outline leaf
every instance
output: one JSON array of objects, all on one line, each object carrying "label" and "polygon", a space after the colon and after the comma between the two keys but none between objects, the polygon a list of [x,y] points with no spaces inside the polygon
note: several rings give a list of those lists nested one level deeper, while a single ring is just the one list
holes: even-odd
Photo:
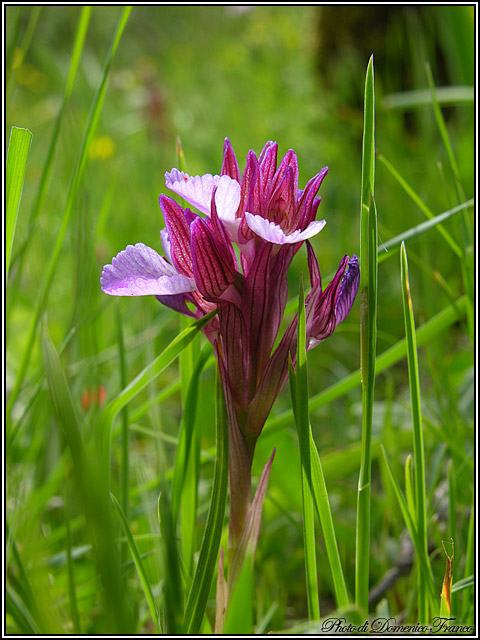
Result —
[{"label": "leaf", "polygon": [[187,634],[197,634],[200,628],[216,566],[223,525],[228,483],[228,429],[225,402],[219,373],[217,369],[216,392],[216,454],[212,495],[204,534],[197,565],[185,610],[183,629]]},{"label": "leaf", "polygon": [[118,513],[128,544],[145,596],[152,618],[156,628],[157,634],[161,633],[159,622],[158,612],[155,605],[153,593],[139,552],[132,534],[126,517],[120,504],[114,494],[110,493],[111,499]]},{"label": "leaf", "polygon": [[10,263],[10,260],[14,237],[18,213],[23,187],[29,151],[32,137],[32,133],[27,129],[12,127],[10,137],[7,155],[6,170],[6,209],[5,232],[5,279],[7,282]]}]

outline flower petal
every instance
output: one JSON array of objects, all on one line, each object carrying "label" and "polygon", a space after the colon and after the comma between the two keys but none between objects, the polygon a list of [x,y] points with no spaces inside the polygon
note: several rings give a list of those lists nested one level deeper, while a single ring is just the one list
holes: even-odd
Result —
[{"label": "flower petal", "polygon": [[225,138],[223,158],[222,168],[221,171],[221,175],[228,175],[239,183],[241,183],[241,176],[237,160],[232,146],[228,138]]},{"label": "flower petal", "polygon": [[206,299],[216,301],[235,280],[235,267],[232,257],[225,247],[220,243],[208,226],[205,220],[199,218],[191,224],[191,242],[195,279],[199,291]]},{"label": "flower petal", "polygon": [[123,296],[166,295],[174,295],[195,290],[196,286],[194,281],[178,273],[174,267],[170,264],[154,250],[141,243],[134,245],[129,245],[112,260],[112,264],[104,267],[100,281],[102,286],[102,291],[110,295]]},{"label": "flower petal", "polygon": [[214,186],[218,185],[221,178],[219,175],[212,176],[211,174],[207,174],[200,176],[191,177],[187,174],[176,169],[172,169],[172,171],[165,173],[166,186],[173,191],[182,197],[190,204],[195,207],[204,214],[210,214],[211,199]]},{"label": "flower petal", "polygon": [[241,188],[239,183],[226,175],[222,175],[218,183],[215,194],[215,203],[218,216],[229,232],[232,240],[236,241],[238,228],[240,221],[236,216],[240,201],[241,193]]},{"label": "flower petal", "polygon": [[359,265],[357,256],[353,255],[349,261],[348,266],[340,286],[335,308],[336,321],[336,325],[340,324],[345,318],[349,314],[357,293],[359,282]]},{"label": "flower petal", "polygon": [[276,244],[289,244],[301,242],[318,234],[326,224],[326,220],[311,222],[309,226],[303,231],[297,230],[292,233],[287,235],[280,226],[262,217],[246,212],[245,215],[246,221],[250,229],[254,231],[258,236],[267,241]]}]

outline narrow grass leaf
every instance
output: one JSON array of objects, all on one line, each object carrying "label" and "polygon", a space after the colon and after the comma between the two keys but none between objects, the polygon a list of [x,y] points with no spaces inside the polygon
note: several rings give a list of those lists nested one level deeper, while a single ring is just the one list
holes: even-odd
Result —
[{"label": "narrow grass leaf", "polygon": [[[290,385],[293,410],[296,424],[301,424],[297,414],[297,407],[299,400],[303,403],[299,414],[304,422],[299,437],[302,468],[302,493],[304,480],[310,491],[310,500],[313,496],[313,503],[322,529],[327,556],[329,561],[337,606],[344,607],[349,605],[349,600],[338,548],[323,470],[311,429],[308,411],[308,391],[306,385],[306,369],[302,369],[300,375],[305,375],[304,386],[299,383],[298,374],[300,370],[297,363],[297,375],[290,365]],[[311,592],[308,599],[313,600],[316,589],[316,572],[311,575],[313,586],[310,582]],[[297,348],[305,342],[305,337],[299,337]],[[306,354],[300,354],[300,362],[306,362]],[[299,307],[299,327],[301,327],[300,317],[305,312]],[[307,513],[307,524],[311,515]],[[314,558],[310,558],[305,562],[312,562]],[[313,532],[313,522],[309,526]],[[310,471],[304,477],[305,470]],[[309,451],[304,451],[306,445]],[[303,442],[307,437],[307,443]],[[305,458],[305,466],[302,465]]]},{"label": "narrow grass leaf", "polygon": [[55,152],[63,118],[66,108],[69,102],[74,82],[78,69],[89,23],[92,8],[89,6],[82,7],[77,27],[75,39],[71,58],[69,71],[65,83],[64,91],[60,108],[57,115],[45,160],[39,185],[30,214],[28,225],[29,231],[21,248],[20,261],[17,268],[16,281],[20,282],[21,275],[23,268],[23,256],[25,255],[27,248],[34,236],[34,229],[33,225],[43,205],[46,193],[49,185]]},{"label": "narrow grass leaf", "polygon": [[143,369],[130,384],[103,408],[97,419],[95,428],[97,445],[105,478],[108,478],[109,472],[110,445],[111,429],[114,420],[119,411],[149,384],[174,360],[196,335],[215,315],[216,311],[212,311],[179,334],[153,362]]},{"label": "narrow grass leaf", "polygon": [[126,599],[119,568],[119,560],[116,553],[114,528],[108,501],[108,495],[102,482],[102,476],[91,466],[91,456],[87,455],[68,385],[59,361],[58,355],[45,327],[43,333],[43,350],[46,374],[52,400],[69,449],[74,462],[75,477],[91,533],[96,562],[104,587],[109,631],[123,632],[133,630],[133,621]]},{"label": "narrow grass leaf", "polygon": [[413,459],[410,453],[407,457],[405,464],[405,490],[407,506],[412,519],[416,527],[416,511],[414,495],[413,482]]},{"label": "narrow grass leaf", "polygon": [[240,572],[230,593],[228,606],[226,614],[225,622],[222,633],[229,636],[243,634],[241,635],[252,636],[253,632],[253,603],[254,595],[253,572],[253,552],[250,551],[242,565]]},{"label": "narrow grass leaf", "polygon": [[165,605],[164,614],[166,622],[166,627],[165,632],[170,635],[182,633],[183,606],[184,602],[180,566],[180,560],[177,545],[176,535],[174,523],[172,517],[171,505],[166,486],[164,487],[158,499],[158,516],[163,545],[164,565],[164,574],[163,585]]},{"label": "narrow grass leaf", "polygon": [[[384,243],[378,249],[380,263],[392,255],[392,250],[400,247],[402,242],[416,238],[433,228],[437,226],[440,228],[441,223],[455,214],[474,205],[474,200],[473,198],[420,224],[412,228]],[[460,258],[462,253],[455,242],[455,251]],[[450,239],[454,242],[448,232],[445,232]]]},{"label": "narrow grass leaf", "polygon": [[368,613],[370,538],[371,449],[375,371],[377,300],[377,274],[378,270],[377,257],[377,217],[374,196],[375,130],[375,108],[373,55],[368,64],[365,83],[363,146],[362,153],[362,178],[360,236],[360,280],[359,287],[361,300],[360,349],[360,363],[362,386],[362,448],[357,500],[355,582],[355,602],[358,607]]},{"label": "narrow grass leaf", "polygon": [[[449,305],[417,329],[416,333],[417,345],[421,346],[427,342],[463,317],[466,310],[466,296],[460,296],[454,305]],[[312,412],[326,405],[357,387],[361,382],[361,370],[358,369],[309,399],[309,410]],[[377,357],[375,363],[375,369],[377,374],[386,370],[404,358],[407,351],[406,340],[402,339]],[[293,410],[289,409],[274,417],[269,418],[266,423],[265,430],[272,432],[290,425],[294,417]]]},{"label": "narrow grass leaf", "polygon": [[202,350],[190,377],[190,381],[184,407],[179,435],[179,443],[177,448],[174,466],[172,485],[172,516],[175,524],[177,521],[184,484],[187,471],[187,467],[195,435],[194,434],[195,418],[197,409],[200,375],[208,359],[211,355],[212,348],[210,343],[206,343]]},{"label": "narrow grass leaf", "polygon": [[73,630],[75,634],[80,635],[81,631],[76,588],[72,544],[72,538],[70,522],[70,502],[69,487],[68,470],[65,485],[65,509],[64,507],[65,521],[66,558],[68,582],[68,595],[70,612],[73,626]]},{"label": "narrow grass leaf", "polygon": [[153,622],[155,626],[157,634],[161,633],[158,612],[155,602],[151,586],[143,564],[142,559],[129,526],[127,518],[119,502],[113,493],[110,493],[110,498],[116,509],[124,532],[131,555],[137,571]]},{"label": "narrow grass leaf", "polygon": [[29,151],[32,137],[32,133],[27,129],[12,126],[7,154],[6,171],[6,209],[5,232],[5,280],[7,281],[18,213],[23,187]]},{"label": "narrow grass leaf", "polygon": [[[432,105],[433,101],[432,95],[430,89],[421,89],[419,90],[402,92],[389,94],[383,97],[382,102],[382,107],[386,109],[390,109],[409,110]],[[466,104],[474,104],[474,86],[448,86],[446,87],[436,87],[436,95],[438,104],[446,106]]]},{"label": "narrow grass leaf", "polygon": [[17,626],[19,631],[26,636],[39,634],[40,632],[31,616],[29,611],[18,595],[7,582],[6,587],[6,613],[11,615]]},{"label": "narrow grass leaf", "polygon": [[76,164],[72,174],[63,211],[61,224],[41,288],[40,293],[37,299],[25,342],[24,350],[19,362],[14,384],[9,397],[6,409],[7,421],[10,416],[26,374],[39,322],[48,299],[50,289],[69,224],[74,202],[80,186],[87,160],[89,147],[98,125],[105,98],[108,79],[114,57],[132,7],[124,7],[107,57],[101,82],[93,100],[88,120],[85,129]]},{"label": "narrow grass leaf", "polygon": [[[404,243],[401,245],[401,271],[404,317],[407,346],[407,354],[413,431],[414,467],[415,501],[416,505],[416,525],[420,542],[423,546],[426,555],[428,544],[427,536],[425,470],[422,420],[421,409],[419,372],[413,308],[409,285],[407,256]],[[422,624],[428,624],[428,611],[426,578],[420,566],[419,571],[419,591],[418,596],[419,618]]]},{"label": "narrow grass leaf", "polygon": [[[474,574],[475,570],[476,531],[476,492],[474,487],[472,494],[472,498],[468,530],[463,579],[467,580]],[[467,623],[469,614],[472,610],[473,602],[472,592],[467,592],[463,594],[461,610],[461,620]]]},{"label": "narrow grass leaf", "polygon": [[434,611],[438,603],[438,597],[436,588],[434,584],[433,575],[428,554],[425,550],[423,544],[418,535],[416,525],[410,514],[407,503],[393,472],[392,468],[385,451],[381,444],[382,452],[390,481],[394,489],[403,518],[411,537],[419,562],[422,567],[428,589],[429,597]]},{"label": "narrow grass leaf", "polygon": [[216,391],[216,453],[212,494],[206,525],[197,565],[185,610],[184,625],[184,633],[195,634],[199,632],[213,578],[215,572],[223,526],[228,484],[228,426],[225,401],[219,372],[217,368]]},{"label": "narrow grass leaf", "polygon": [[308,409],[308,380],[306,346],[305,306],[304,299],[303,278],[301,278],[298,302],[297,346],[296,375],[291,368],[290,373],[293,378],[295,384],[291,384],[292,398],[300,451],[303,517],[303,533],[305,556],[305,570],[309,620],[318,620],[320,615],[316,558],[314,507],[311,487],[312,483],[310,452],[310,436],[311,432]]}]

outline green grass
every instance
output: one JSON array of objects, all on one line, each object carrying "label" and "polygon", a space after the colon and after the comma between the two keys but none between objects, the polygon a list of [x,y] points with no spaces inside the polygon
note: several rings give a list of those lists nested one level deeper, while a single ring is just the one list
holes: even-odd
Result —
[{"label": "green grass", "polygon": [[[260,150],[267,139],[278,140],[281,154],[293,147],[299,159],[301,188],[322,166],[329,165],[318,215],[329,223],[312,241],[326,285],[344,253],[361,257],[361,291],[349,317],[305,360],[292,381],[296,419],[288,389],[279,396],[255,449],[252,486],[257,487],[274,448],[254,564],[246,548],[223,629],[232,632],[321,632],[325,619],[337,615],[357,623],[383,615],[412,624],[438,614],[445,564],[442,542],[454,540],[453,610],[459,625],[472,625],[475,618],[474,403],[474,304],[473,217],[474,199],[473,12],[467,7],[409,7],[390,12],[386,25],[372,5],[358,8],[369,29],[363,31],[337,5],[335,24],[342,24],[351,45],[329,53],[319,35],[332,30],[326,8],[309,6],[213,7],[160,6],[110,7],[6,7],[6,131],[24,136],[23,150],[9,146],[7,163],[6,340],[6,634],[211,633],[215,627],[215,600],[220,548],[228,549],[228,443],[223,395],[215,377],[215,358],[198,325],[183,319],[151,298],[112,299],[100,292],[101,267],[129,243],[144,242],[160,251],[158,194],[166,192],[162,174],[187,159],[190,174],[218,173],[224,137],[230,138],[242,169],[248,149]],[[302,248],[295,257],[289,277],[288,322],[297,311],[300,277],[308,293],[306,252]],[[408,532],[413,542],[413,568],[372,603],[368,592],[404,560]],[[362,102],[367,67],[367,109]],[[260,515],[251,518],[255,536]]]}]

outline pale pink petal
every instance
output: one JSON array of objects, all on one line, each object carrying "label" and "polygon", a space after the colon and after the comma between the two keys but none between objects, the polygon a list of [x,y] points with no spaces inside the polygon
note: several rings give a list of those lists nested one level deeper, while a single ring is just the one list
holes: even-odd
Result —
[{"label": "pale pink petal", "polygon": [[237,237],[237,232],[240,220],[236,215],[239,206],[241,194],[241,188],[239,183],[235,180],[224,174],[220,179],[215,194],[215,203],[218,216],[229,232],[232,240],[236,241]]},{"label": "pale pink petal", "polygon": [[178,273],[174,267],[170,264],[154,250],[141,243],[130,245],[113,258],[112,263],[104,267],[100,281],[102,286],[102,291],[110,295],[121,296],[167,295],[174,295],[196,290],[196,286],[193,280]]},{"label": "pale pink petal", "polygon": [[245,217],[247,223],[250,229],[255,232],[258,236],[267,241],[276,244],[289,244],[301,242],[314,236],[320,232],[326,224],[326,220],[311,222],[309,226],[303,231],[297,230],[292,233],[287,235],[280,226],[262,217],[246,212]]},{"label": "pale pink petal", "polygon": [[172,169],[172,171],[165,173],[166,186],[183,198],[192,206],[196,207],[200,211],[206,214],[210,214],[212,194],[213,188],[219,184],[222,176],[216,175],[206,174],[202,176],[191,177],[187,174],[176,169]]}]

